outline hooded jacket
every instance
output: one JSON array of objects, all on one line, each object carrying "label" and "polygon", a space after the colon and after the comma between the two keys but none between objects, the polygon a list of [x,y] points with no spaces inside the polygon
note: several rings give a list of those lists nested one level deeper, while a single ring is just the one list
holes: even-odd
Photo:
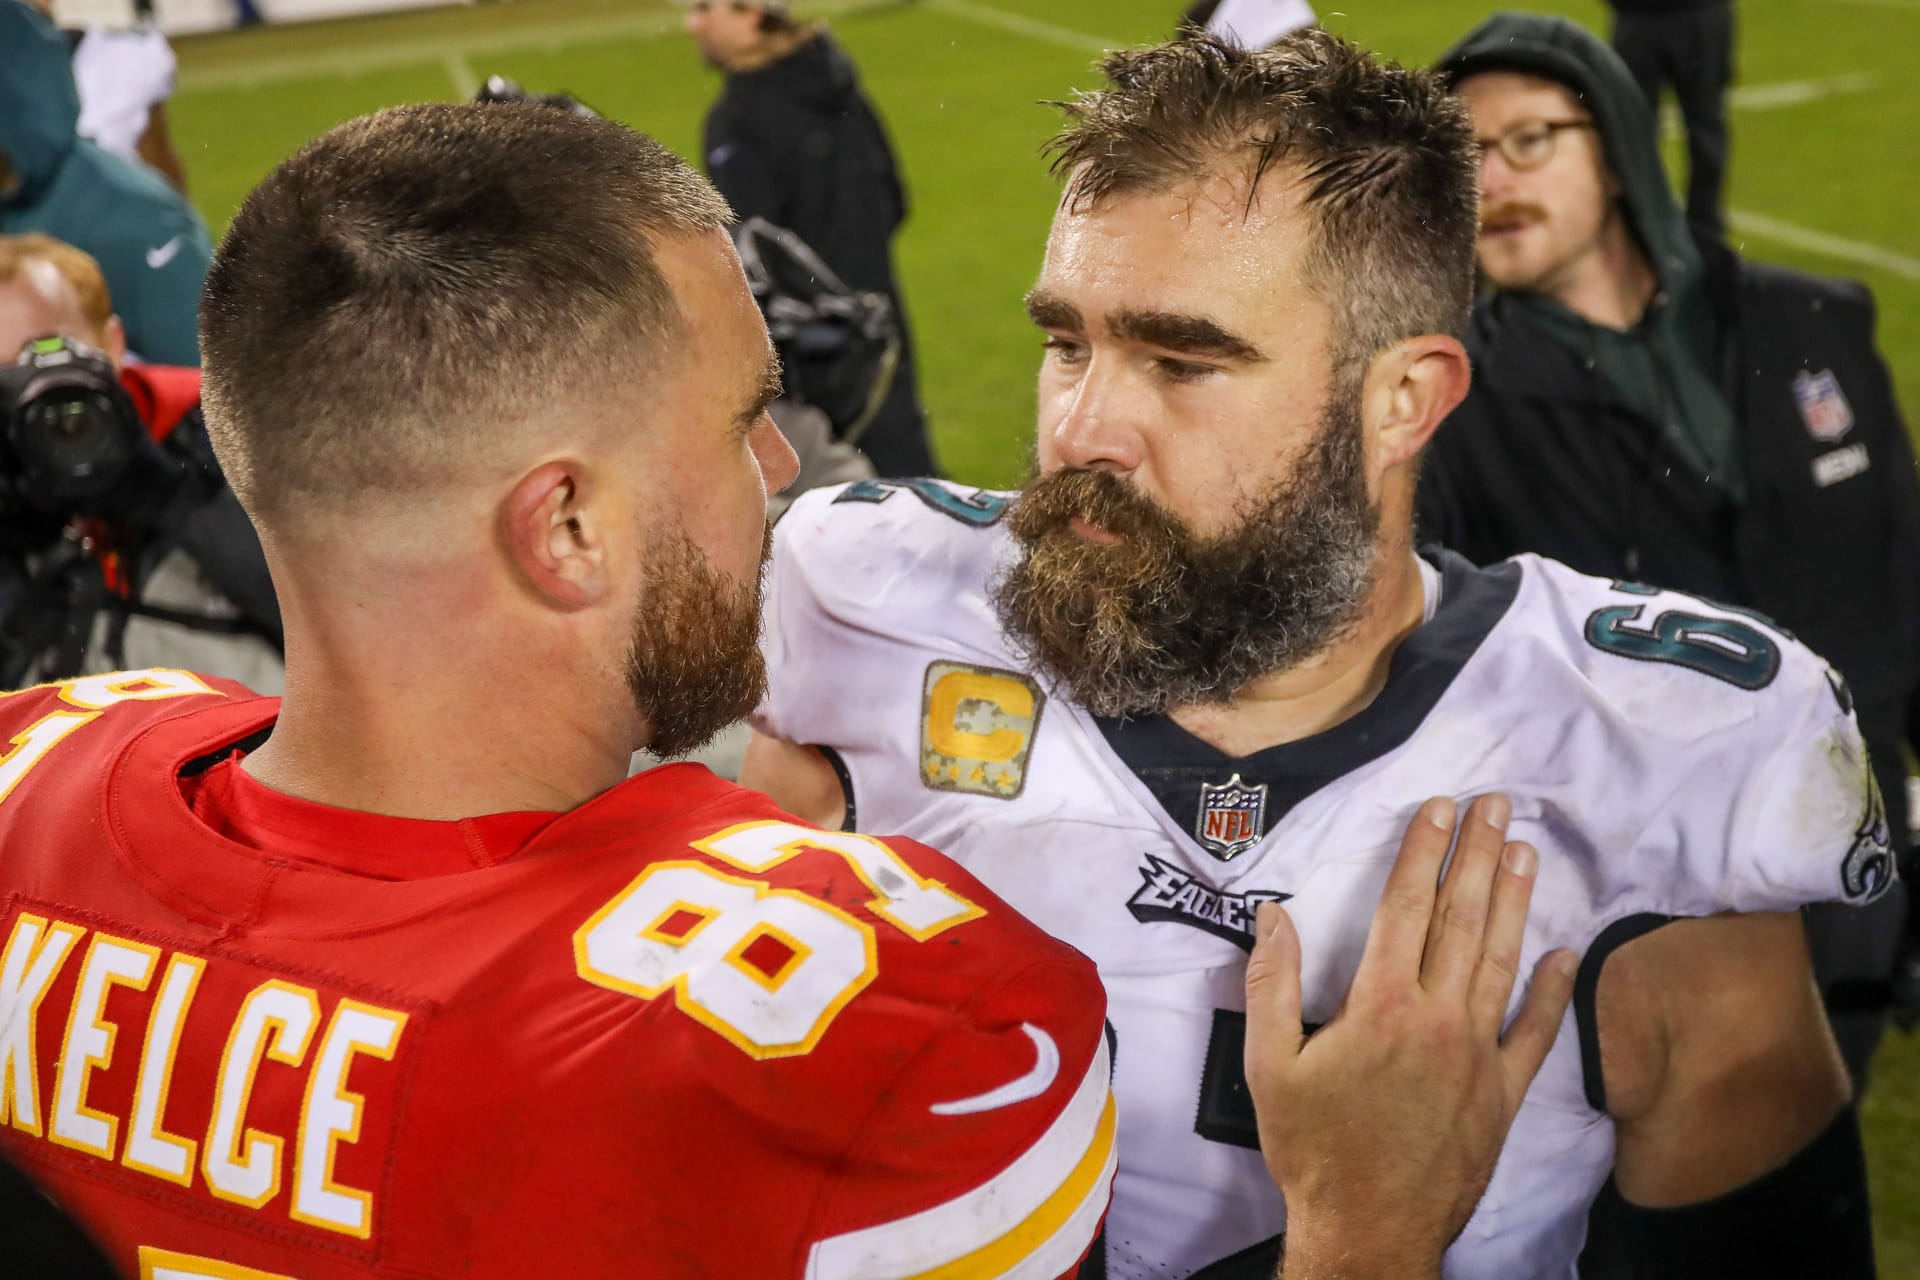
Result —
[{"label": "hooded jacket", "polygon": [[853,63],[831,35],[823,31],[780,60],[750,72],[730,73],[706,121],[704,145],[709,176],[742,221],[756,215],[797,234],[854,289],[882,291],[897,300],[889,242],[907,214],[906,200],[892,149],[880,121],[860,89]]},{"label": "hooded jacket", "polygon": [[79,111],[67,40],[42,14],[17,0],[0,0],[0,149],[13,173],[14,189],[0,197],[0,235],[40,231],[84,250],[99,263],[132,350],[145,360],[176,365],[198,365],[197,306],[212,252],[207,230],[192,206],[157,174],[140,164],[110,154],[77,135]]},{"label": "hooded jacket", "polygon": [[[1421,532],[1483,563],[1532,550],[1591,574],[1648,582],[1758,609],[1781,622],[1829,660],[1851,682],[1895,833],[1906,824],[1902,741],[1920,739],[1920,479],[1888,374],[1873,344],[1873,300],[1864,287],[1744,261],[1721,243],[1692,240],[1661,168],[1650,111],[1615,53],[1592,35],[1565,19],[1509,12],[1487,20],[1440,62],[1454,82],[1483,70],[1520,70],[1569,86],[1591,112],[1615,173],[1632,230],[1657,271],[1665,301],[1628,334],[1601,334],[1549,300],[1496,291],[1477,305],[1466,344],[1475,367],[1472,389],[1429,446],[1416,501]],[[1612,377],[1608,345],[1647,345],[1657,366],[1676,367],[1713,391],[1728,413],[1724,447],[1673,411],[1653,418],[1646,398]],[[1683,394],[1658,407],[1685,409]]]}]

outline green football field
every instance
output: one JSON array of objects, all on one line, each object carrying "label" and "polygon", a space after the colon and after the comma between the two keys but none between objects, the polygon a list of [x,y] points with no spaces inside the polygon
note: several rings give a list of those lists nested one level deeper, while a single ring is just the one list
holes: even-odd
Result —
[{"label": "green football field", "polygon": [[[1055,191],[1037,154],[1055,119],[1045,101],[1097,82],[1089,67],[1100,49],[1166,35],[1182,0],[821,0],[891,129],[910,184],[915,210],[898,246],[904,288],[917,331],[923,390],[940,456],[956,479],[1011,486],[1025,473],[1038,342],[1018,302],[1035,273]],[[181,72],[171,120],[197,203],[217,235],[249,188],[291,149],[343,119],[389,104],[466,98],[488,74],[503,73],[538,91],[566,89],[605,113],[652,133],[697,163],[700,118],[718,83],[679,32],[679,14],[664,0],[525,0],[313,26],[264,29],[177,41]],[[1749,0],[1743,5],[1730,204],[1735,237],[1748,255],[1867,281],[1880,299],[1880,343],[1910,413],[1920,412],[1920,81],[1912,72],[1920,38],[1920,0]],[[1883,1276],[1920,1278],[1920,1039],[1895,1035],[1882,1051],[1864,1108]],[[1404,62],[1429,61],[1489,10],[1470,0],[1390,0],[1322,14],[1328,25]],[[1536,4],[1597,25],[1605,13],[1597,0],[1543,0]]]}]

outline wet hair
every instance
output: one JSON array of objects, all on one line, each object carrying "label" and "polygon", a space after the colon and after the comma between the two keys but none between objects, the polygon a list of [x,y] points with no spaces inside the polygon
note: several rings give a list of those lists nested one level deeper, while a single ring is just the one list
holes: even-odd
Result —
[{"label": "wet hair", "polygon": [[1056,175],[1065,177],[1065,207],[1076,211],[1126,193],[1169,191],[1222,174],[1245,173],[1252,203],[1262,178],[1276,168],[1298,177],[1312,228],[1306,261],[1309,284],[1334,310],[1336,366],[1366,360],[1399,340],[1427,333],[1464,334],[1472,304],[1479,197],[1478,154],[1468,113],[1434,73],[1388,62],[1325,30],[1307,29],[1254,52],[1195,30],[1159,46],[1111,53],[1101,64],[1109,85],[1061,104],[1066,123],[1047,146]]}]

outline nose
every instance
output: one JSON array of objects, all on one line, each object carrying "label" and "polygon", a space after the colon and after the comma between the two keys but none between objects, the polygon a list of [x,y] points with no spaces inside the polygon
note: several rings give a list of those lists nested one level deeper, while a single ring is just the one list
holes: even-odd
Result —
[{"label": "nose", "polygon": [[1483,198],[1496,199],[1511,189],[1516,174],[1498,147],[1487,147],[1482,153],[1480,169],[1480,182]]},{"label": "nose", "polygon": [[754,429],[752,447],[761,469],[766,490],[769,495],[779,493],[792,483],[799,473],[800,464],[796,453],[769,413],[763,415],[760,422]]},{"label": "nose", "polygon": [[1123,369],[1097,359],[1090,362],[1083,375],[1072,386],[1059,389],[1052,403],[1058,417],[1041,432],[1041,463],[1131,473],[1143,462],[1144,449],[1133,402],[1142,392],[1130,386]]}]

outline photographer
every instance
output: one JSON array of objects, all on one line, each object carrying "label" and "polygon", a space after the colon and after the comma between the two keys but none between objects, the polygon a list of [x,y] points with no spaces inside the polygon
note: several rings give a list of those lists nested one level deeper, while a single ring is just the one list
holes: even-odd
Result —
[{"label": "photographer", "polygon": [[263,692],[277,692],[283,680],[280,623],[259,543],[213,460],[199,412],[199,373],[194,369],[125,365],[126,339],[97,264],[84,253],[47,236],[0,237],[0,563],[0,689],[83,673],[134,667],[185,667],[228,676]]}]

